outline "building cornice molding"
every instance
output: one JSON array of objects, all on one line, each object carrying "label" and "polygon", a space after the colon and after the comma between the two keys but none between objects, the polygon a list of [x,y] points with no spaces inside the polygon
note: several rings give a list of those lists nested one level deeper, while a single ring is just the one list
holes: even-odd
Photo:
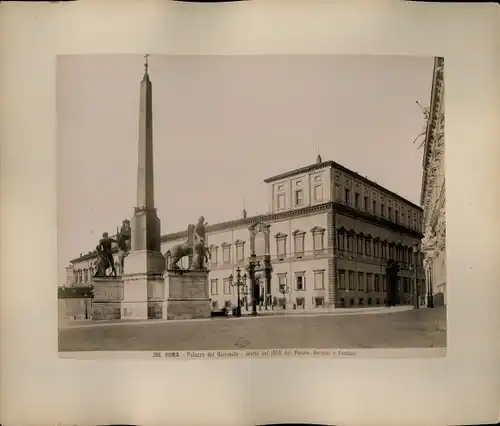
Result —
[{"label": "building cornice molding", "polygon": [[434,61],[433,79],[431,89],[430,107],[425,136],[423,160],[423,170],[421,192],[421,204],[424,205],[426,190],[428,179],[428,169],[431,157],[432,146],[437,138],[436,134],[441,104],[443,101],[442,97],[444,89],[444,59],[441,57],[436,57]]}]

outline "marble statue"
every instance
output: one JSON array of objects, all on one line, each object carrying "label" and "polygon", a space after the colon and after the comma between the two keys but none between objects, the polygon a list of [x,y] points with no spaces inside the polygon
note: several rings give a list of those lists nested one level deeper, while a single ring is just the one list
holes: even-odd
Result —
[{"label": "marble statue", "polygon": [[189,262],[188,269],[191,269],[194,244],[195,225],[189,224],[187,232],[188,236],[186,242],[174,246],[164,254],[168,262],[168,269],[174,270],[182,268],[177,264],[182,258],[188,256]]},{"label": "marble statue", "polygon": [[124,268],[124,258],[128,255],[130,250],[131,232],[130,221],[125,220],[122,222],[122,226],[117,235],[118,257],[120,270],[120,274],[123,274]]},{"label": "marble statue", "polygon": [[187,256],[189,260],[187,270],[205,270],[210,258],[210,253],[206,244],[206,231],[205,227],[207,224],[204,217],[200,216],[196,225],[190,224],[187,232],[188,236],[186,242],[177,245],[173,247],[164,254],[167,260],[167,269],[173,270],[182,269],[178,264],[181,259]]},{"label": "marble statue", "polygon": [[116,277],[116,269],[114,263],[112,252],[112,243],[117,241],[108,236],[108,232],[104,232],[96,248],[98,256],[98,260],[96,272],[94,276],[98,277],[102,277],[106,276],[107,269],[111,268],[113,276]]}]

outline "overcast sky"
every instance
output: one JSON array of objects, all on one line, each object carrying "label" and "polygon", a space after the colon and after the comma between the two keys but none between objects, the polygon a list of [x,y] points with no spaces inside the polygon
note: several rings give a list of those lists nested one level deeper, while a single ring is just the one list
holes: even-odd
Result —
[{"label": "overcast sky", "polygon": [[[242,198],[249,215],[268,212],[267,187],[262,181],[267,177],[315,162],[318,145],[323,160],[333,160],[359,173],[419,205],[422,152],[412,142],[424,125],[423,115],[416,101],[425,106],[429,105],[433,61],[432,57],[337,56],[153,56],[149,57],[149,72],[153,87],[155,170],[155,197],[163,234],[183,230],[200,215],[204,215],[210,224],[241,216]],[[94,248],[102,232],[113,233],[124,218],[132,218],[136,197],[137,153],[139,106],[139,85],[143,75],[143,57],[138,55],[60,56],[57,69],[58,169],[59,259],[62,268],[71,259]]]}]

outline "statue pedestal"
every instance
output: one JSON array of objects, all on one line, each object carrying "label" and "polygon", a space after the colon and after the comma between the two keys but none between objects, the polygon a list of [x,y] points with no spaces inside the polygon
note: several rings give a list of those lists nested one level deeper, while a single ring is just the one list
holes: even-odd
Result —
[{"label": "statue pedestal", "polygon": [[167,319],[192,319],[209,318],[211,314],[209,295],[208,275],[208,271],[186,270],[167,270],[168,284]]},{"label": "statue pedestal", "polygon": [[163,307],[166,298],[163,272],[165,268],[165,258],[160,252],[145,251],[138,251],[130,252],[124,260],[123,291],[123,301],[121,307],[121,319],[145,319],[160,318],[164,317]]},{"label": "statue pedestal", "polygon": [[121,305],[123,298],[124,283],[121,277],[93,277],[92,282],[94,290],[94,297],[92,301],[92,311],[91,315],[93,320],[102,320],[121,319]]}]

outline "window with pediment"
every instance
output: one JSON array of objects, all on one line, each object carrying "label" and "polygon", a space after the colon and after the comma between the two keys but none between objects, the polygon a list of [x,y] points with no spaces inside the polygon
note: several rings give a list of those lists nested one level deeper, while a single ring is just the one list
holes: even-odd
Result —
[{"label": "window with pediment", "polygon": [[324,274],[325,270],[314,270],[314,289],[317,290],[322,290],[325,288],[324,279]]},{"label": "window with pediment", "polygon": [[245,242],[240,240],[238,240],[235,242],[236,254],[236,260],[239,262],[244,261],[245,257],[244,248]]},{"label": "window with pediment", "polygon": [[300,256],[304,254],[304,248],[305,232],[300,230],[296,230],[292,233],[294,240],[294,252],[296,256]]},{"label": "window with pediment", "polygon": [[363,254],[363,235],[361,234],[362,235],[358,235],[356,239],[357,241],[357,253],[361,255]]},{"label": "window with pediment", "polygon": [[223,263],[230,263],[231,261],[231,244],[225,243],[224,243],[220,246],[222,246],[223,256]]},{"label": "window with pediment", "polygon": [[217,295],[218,293],[218,279],[211,279],[211,294],[213,295]]},{"label": "window with pediment", "polygon": [[275,235],[275,236],[277,247],[277,252],[278,258],[282,259],[282,258],[286,257],[286,247],[287,235],[283,233],[279,233]]},{"label": "window with pediment", "polygon": [[313,234],[313,250],[315,253],[322,252],[324,249],[324,239],[325,229],[317,226],[311,229],[311,233]]},{"label": "window with pediment", "polygon": [[346,241],[347,242],[346,247],[347,251],[352,252],[354,249],[354,236],[355,234],[353,230],[347,232]]},{"label": "window with pediment", "polygon": [[337,231],[337,248],[340,250],[344,250],[345,248],[345,244],[346,234],[344,229],[342,228],[338,230]]},{"label": "window with pediment", "polygon": [[211,245],[210,248],[211,259],[210,261],[212,265],[216,265],[218,262],[218,247],[215,245]]},{"label": "window with pediment", "polygon": [[367,256],[371,256],[372,242],[370,235],[365,238],[365,255]]},{"label": "window with pediment", "polygon": [[224,278],[223,281],[223,288],[224,294],[231,294],[231,285],[230,278]]}]

